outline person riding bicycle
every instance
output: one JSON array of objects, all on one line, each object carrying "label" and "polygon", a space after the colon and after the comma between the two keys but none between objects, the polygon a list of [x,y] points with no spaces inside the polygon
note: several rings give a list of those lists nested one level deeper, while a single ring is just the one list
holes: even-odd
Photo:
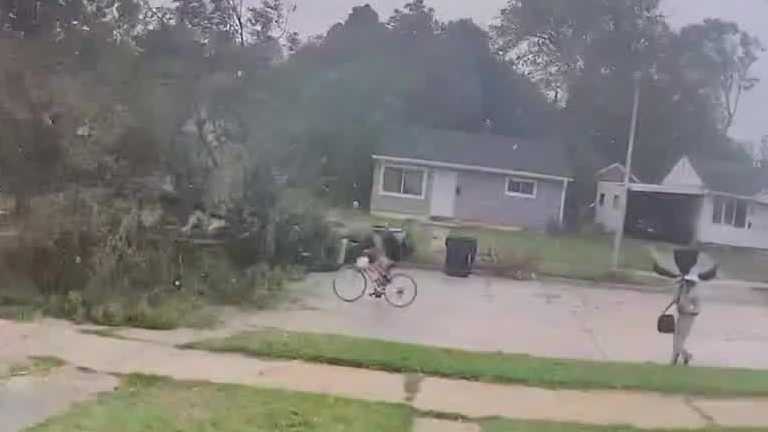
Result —
[{"label": "person riding bicycle", "polygon": [[378,233],[374,233],[371,237],[369,247],[363,250],[362,255],[367,258],[371,269],[372,269],[388,283],[391,279],[390,271],[394,266],[395,262],[388,257],[386,251],[383,238]]}]

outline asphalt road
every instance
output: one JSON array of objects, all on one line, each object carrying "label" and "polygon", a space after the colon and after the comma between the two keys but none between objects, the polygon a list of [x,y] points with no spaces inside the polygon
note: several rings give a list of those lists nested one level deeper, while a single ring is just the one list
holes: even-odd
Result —
[{"label": "asphalt road", "polygon": [[[313,274],[300,288],[302,302],[289,310],[264,312],[248,315],[238,324],[249,326],[271,326],[289,329],[345,334],[476,350],[510,352],[555,357],[667,363],[671,349],[671,336],[656,333],[656,318],[672,297],[672,287],[629,287],[595,286],[588,283],[552,281],[523,282],[477,275],[466,279],[448,277],[436,271],[405,270],[419,282],[419,296],[412,306],[404,310],[393,309],[384,301],[365,297],[356,303],[348,304],[337,300],[331,290],[332,274]],[[688,345],[698,365],[768,368],[768,291],[756,289],[753,283],[718,281],[699,286],[704,309],[693,329]]]}]

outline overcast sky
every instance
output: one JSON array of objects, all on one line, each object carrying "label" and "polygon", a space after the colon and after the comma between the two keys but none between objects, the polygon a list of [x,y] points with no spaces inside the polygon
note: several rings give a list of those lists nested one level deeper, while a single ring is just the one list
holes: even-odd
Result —
[{"label": "overcast sky", "polygon": [[[662,0],[663,10],[669,17],[673,26],[678,27],[710,17],[717,17],[737,22],[742,28],[759,37],[768,46],[768,0]],[[292,20],[292,27],[304,36],[323,33],[334,23],[343,20],[354,6],[369,2],[385,20],[396,7],[401,7],[407,0],[292,0],[299,6]],[[738,139],[758,142],[761,136],[768,133],[768,53],[765,53],[759,62],[753,66],[755,73],[764,80],[743,98],[742,105],[731,132],[732,136]],[[428,0],[428,4],[434,7],[441,19],[447,20],[465,17],[473,18],[477,23],[487,25],[495,17],[507,0]]]}]

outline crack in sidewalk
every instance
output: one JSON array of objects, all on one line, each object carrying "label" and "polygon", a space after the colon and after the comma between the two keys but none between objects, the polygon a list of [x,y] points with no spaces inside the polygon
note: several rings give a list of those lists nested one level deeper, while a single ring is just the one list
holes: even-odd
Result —
[{"label": "crack in sidewalk", "polygon": [[716,422],[713,416],[709,414],[696,404],[694,399],[689,396],[685,396],[683,399],[685,404],[705,421],[707,425],[707,427],[716,426]]}]

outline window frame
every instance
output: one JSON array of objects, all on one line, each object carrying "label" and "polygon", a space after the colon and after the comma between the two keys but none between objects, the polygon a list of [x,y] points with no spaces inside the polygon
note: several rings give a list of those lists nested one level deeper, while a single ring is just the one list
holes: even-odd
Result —
[{"label": "window frame", "polygon": [[600,207],[604,207],[605,205],[606,197],[606,193],[604,192],[600,192],[598,198],[598,204]]},{"label": "window frame", "polygon": [[[423,200],[426,196],[427,182],[428,172],[427,168],[407,165],[383,164],[382,165],[379,175],[379,195],[402,198]],[[400,192],[392,192],[384,190],[384,180],[385,172],[387,168],[398,169],[403,171],[400,184]],[[411,171],[420,173],[422,177],[421,180],[421,194],[419,195],[403,193],[405,180],[405,171]]]},{"label": "window frame", "polygon": [[[751,222],[749,218],[753,208],[750,204],[749,200],[730,196],[720,195],[714,195],[712,198],[712,225],[718,225],[725,226],[736,229],[751,229]],[[744,206],[743,218],[744,226],[737,225],[737,217],[739,206]],[[732,213],[728,215],[727,209],[732,206]],[[718,209],[720,218],[717,221]],[[730,218],[725,217],[730,215]]]},{"label": "window frame", "polygon": [[[524,198],[529,199],[536,199],[538,190],[538,181],[534,179],[519,177],[506,177],[505,183],[505,187],[504,191],[506,196],[511,196]],[[524,183],[528,183],[532,184],[532,194],[527,194],[519,192],[510,192],[509,186],[511,182]]]}]

